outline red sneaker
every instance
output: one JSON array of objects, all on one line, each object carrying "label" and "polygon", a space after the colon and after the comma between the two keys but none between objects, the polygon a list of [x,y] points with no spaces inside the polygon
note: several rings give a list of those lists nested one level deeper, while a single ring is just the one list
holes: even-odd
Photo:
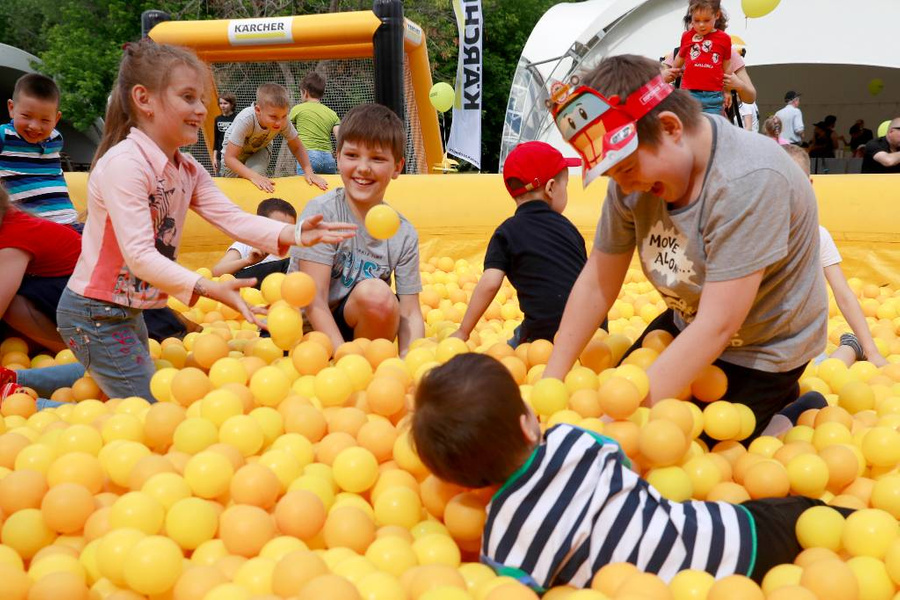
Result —
[{"label": "red sneaker", "polygon": [[0,403],[4,400],[9,396],[13,394],[25,391],[27,388],[16,383],[12,382],[0,385]]},{"label": "red sneaker", "polygon": [[15,371],[4,367],[0,367],[0,388],[10,383],[17,383],[17,375]]}]

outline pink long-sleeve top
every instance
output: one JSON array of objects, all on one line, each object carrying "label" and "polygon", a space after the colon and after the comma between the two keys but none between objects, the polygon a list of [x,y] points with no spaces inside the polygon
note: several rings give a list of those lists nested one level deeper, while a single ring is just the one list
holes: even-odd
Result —
[{"label": "pink long-sleeve top", "polygon": [[68,285],[71,290],[83,296],[141,309],[163,307],[169,294],[189,305],[194,287],[201,276],[175,262],[188,209],[192,209],[231,237],[270,253],[281,255],[288,249],[279,247],[278,237],[285,225],[280,222],[247,213],[234,204],[218,189],[210,176],[196,160],[179,152],[172,162],[154,141],[138,128],[132,128],[126,139],[113,147],[99,160],[90,176],[88,184],[88,216],[83,234],[82,251]]}]

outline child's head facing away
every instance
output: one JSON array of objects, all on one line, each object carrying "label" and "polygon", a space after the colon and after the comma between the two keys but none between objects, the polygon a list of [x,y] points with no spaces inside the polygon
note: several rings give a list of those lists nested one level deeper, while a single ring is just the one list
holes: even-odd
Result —
[{"label": "child's head facing away", "polygon": [[301,92],[305,93],[308,99],[319,100],[324,96],[326,84],[325,78],[322,75],[315,71],[310,71],[303,79],[300,84],[300,88]]},{"label": "child's head facing away", "polygon": [[567,159],[556,149],[544,142],[531,141],[520,144],[508,155],[504,164],[503,173],[504,182],[508,191],[518,205],[534,200],[542,200],[548,203],[554,211],[561,214],[566,207],[567,201],[568,167],[581,166],[580,159]]},{"label": "child's head facing away", "polygon": [[474,353],[459,354],[446,363],[431,370],[421,379],[416,391],[415,409],[412,416],[411,436],[418,455],[431,472],[442,480],[473,488],[504,483],[525,462],[540,439],[540,430],[536,417],[522,400],[518,386],[504,365],[490,356]]},{"label": "child's head facing away", "polygon": [[811,175],[810,158],[806,151],[800,147],[792,144],[782,145],[784,149],[805,174],[808,179]]},{"label": "child's head facing away", "polygon": [[15,86],[12,99],[8,100],[8,110],[16,132],[29,143],[38,143],[48,138],[61,117],[59,110],[60,91],[55,82],[47,76],[35,73],[31,73],[23,76],[18,79]]},{"label": "child's head facing away", "polygon": [[[605,174],[615,180],[625,194],[636,192],[647,192],[657,196],[669,203],[677,204],[685,199],[697,157],[693,143],[687,143],[696,137],[703,121],[699,103],[684,89],[663,90],[666,95],[636,121],[635,127],[638,143],[635,149],[625,147],[618,149],[615,154],[610,150],[606,152],[614,160]],[[635,55],[608,56],[582,78],[582,84],[595,90],[611,101],[614,96],[627,106],[641,101],[649,92],[642,95],[633,93],[656,81],[658,90],[662,85],[657,61]],[[601,145],[601,139],[593,139],[594,148]]]},{"label": "child's head facing away", "polygon": [[337,164],[344,188],[345,195],[353,202],[370,206],[381,202],[390,181],[397,178],[403,169],[405,146],[405,126],[396,114],[387,107],[377,104],[365,104],[354,107],[342,119],[337,142]]},{"label": "child's head facing away", "polygon": [[280,198],[269,198],[260,202],[257,208],[257,215],[280,221],[289,224],[295,224],[297,216],[295,208],[288,202]]},{"label": "child's head facing away", "polygon": [[727,27],[727,16],[725,12],[721,7],[721,0],[691,0],[687,13],[684,18],[685,28],[694,30],[697,34],[705,36],[715,30],[724,31]]},{"label": "child's head facing away", "polygon": [[273,83],[268,83],[257,87],[255,110],[258,122],[263,128],[271,130],[279,130],[286,125],[286,119],[290,105],[290,99],[287,91],[283,86]]}]

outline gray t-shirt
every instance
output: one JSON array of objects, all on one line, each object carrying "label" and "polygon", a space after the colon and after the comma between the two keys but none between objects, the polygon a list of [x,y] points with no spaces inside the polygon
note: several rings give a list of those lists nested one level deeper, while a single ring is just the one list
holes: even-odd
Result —
[{"label": "gray t-shirt", "polygon": [[244,163],[249,156],[258,152],[269,145],[276,136],[281,135],[288,141],[298,138],[298,134],[293,124],[288,120],[286,115],[281,128],[277,130],[263,128],[257,120],[254,106],[250,106],[239,112],[225,133],[222,151],[224,153],[229,142],[241,147],[238,159]]},{"label": "gray t-shirt", "polygon": [[310,247],[291,247],[289,273],[299,269],[299,259],[332,266],[328,302],[332,310],[345,298],[359,281],[371,278],[378,278],[390,284],[393,272],[396,294],[401,295],[418,294],[422,289],[419,265],[418,234],[410,222],[400,215],[400,226],[396,234],[387,240],[379,240],[372,237],[350,207],[344,193],[344,189],[339,187],[311,200],[302,211],[301,219],[322,213],[324,221],[353,223],[359,226],[355,236],[336,245],[320,244]]},{"label": "gray t-shirt", "polygon": [[610,185],[593,247],[601,251],[614,254],[629,252],[637,247],[643,271],[675,314],[675,322],[681,330],[696,317],[703,283],[738,279],[764,268],[761,285],[745,321],[721,356],[726,362],[769,372],[783,372],[797,368],[819,354],[825,347],[828,309],[825,283],[819,255],[819,237],[816,201],[809,181],[772,139],[736,128],[720,117],[710,117],[713,127],[713,145],[707,175],[699,197],[688,206],[671,211],[665,201],[647,192],[624,195],[618,185]]}]

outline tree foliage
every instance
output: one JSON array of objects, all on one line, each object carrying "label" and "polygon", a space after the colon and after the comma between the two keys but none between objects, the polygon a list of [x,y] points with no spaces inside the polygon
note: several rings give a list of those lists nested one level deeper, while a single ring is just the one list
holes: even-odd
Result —
[{"label": "tree foliage", "polygon": [[[0,0],[0,41],[23,49],[39,57],[42,62],[35,67],[58,81],[62,90],[61,109],[66,117],[78,127],[86,128],[104,114],[108,96],[114,82],[123,44],[139,37],[141,11],[152,8],[164,9],[180,19],[239,18],[371,9],[371,0]],[[522,49],[534,25],[544,12],[560,0],[483,0],[484,17],[482,169],[496,171],[507,100],[512,79]],[[454,83],[458,49],[457,28],[450,0],[405,0],[405,15],[425,29],[435,81]]]}]

